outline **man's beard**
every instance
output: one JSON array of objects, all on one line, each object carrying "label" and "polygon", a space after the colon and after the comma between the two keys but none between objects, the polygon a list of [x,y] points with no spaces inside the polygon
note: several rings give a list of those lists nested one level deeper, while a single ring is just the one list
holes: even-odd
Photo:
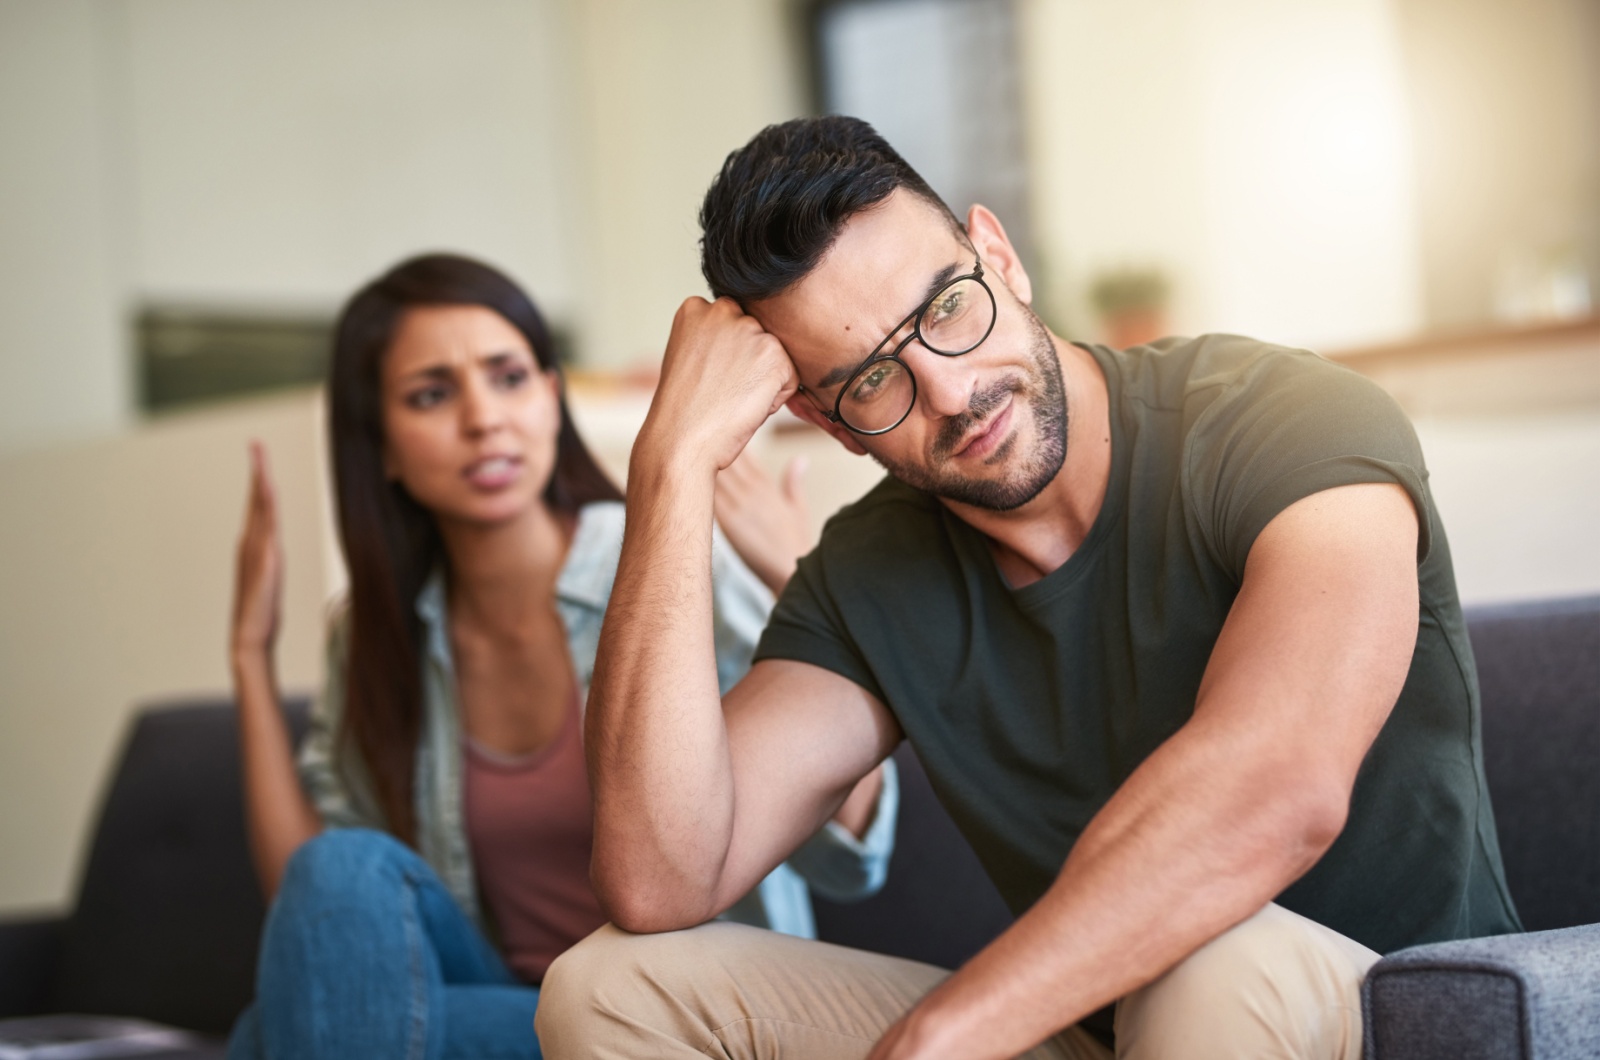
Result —
[{"label": "man's beard", "polygon": [[[950,418],[941,428],[933,444],[928,465],[892,462],[874,453],[874,457],[893,477],[915,488],[961,504],[992,511],[1011,511],[1034,499],[1057,474],[1065,460],[1068,418],[1060,363],[1048,331],[1031,308],[1020,304],[1032,332],[1032,366],[1024,377],[1008,377],[973,395],[966,412]],[[944,467],[952,453],[972,428],[1005,402],[1012,393],[1028,397],[1037,438],[1035,446],[1012,476],[997,480],[969,478]],[[998,465],[1009,459],[1017,443],[1017,435],[1007,439],[985,462]]]}]

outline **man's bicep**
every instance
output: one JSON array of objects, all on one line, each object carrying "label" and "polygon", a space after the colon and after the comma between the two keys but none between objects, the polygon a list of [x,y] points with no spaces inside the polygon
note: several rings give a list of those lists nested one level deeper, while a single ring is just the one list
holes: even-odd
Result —
[{"label": "man's bicep", "polygon": [[903,736],[888,707],[861,686],[825,668],[791,659],[760,660],[723,700],[735,789],[734,833],[724,874],[727,901],[736,900],[818,829],[834,813],[856,782],[892,752]]},{"label": "man's bicep", "polygon": [[1285,508],[1265,526],[1250,550],[1241,587],[1212,655],[1200,691],[1195,718],[1249,727],[1254,738],[1275,741],[1289,754],[1302,758],[1308,770],[1328,769],[1334,781],[1347,787],[1403,688],[1415,646],[1419,616],[1417,562],[1419,515],[1407,491],[1395,483],[1367,483],[1338,487],[1313,494]]}]

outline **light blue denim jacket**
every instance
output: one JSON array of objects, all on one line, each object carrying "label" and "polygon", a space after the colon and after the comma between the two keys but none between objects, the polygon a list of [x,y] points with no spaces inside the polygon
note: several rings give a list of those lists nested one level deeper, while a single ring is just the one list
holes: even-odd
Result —
[{"label": "light blue denim jacket", "polygon": [[[436,573],[418,596],[415,607],[424,624],[424,710],[415,777],[419,853],[435,869],[462,909],[478,923],[484,923],[464,822],[462,736],[442,574]],[[883,788],[870,826],[863,840],[831,821],[723,916],[729,919],[808,938],[816,936],[807,883],[825,897],[843,900],[868,896],[880,888],[887,873],[898,807],[898,781],[893,761],[886,762]],[[343,702],[346,623],[342,612],[330,623],[324,683],[298,763],[302,782],[327,827],[385,827],[363,767],[354,754],[336,757],[335,744]],[[591,683],[603,613],[614,581],[622,541],[624,506],[618,502],[585,505],[557,583],[557,603],[581,690]],[[719,685],[725,694],[745,673],[774,600],[766,588],[746,567],[718,531],[713,544],[714,638]]]}]

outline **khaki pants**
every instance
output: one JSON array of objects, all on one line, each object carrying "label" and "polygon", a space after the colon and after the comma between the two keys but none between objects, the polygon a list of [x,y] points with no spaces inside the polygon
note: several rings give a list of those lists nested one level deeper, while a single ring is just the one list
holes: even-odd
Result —
[{"label": "khaki pants", "polygon": [[[865,1057],[885,1030],[949,973],[938,967],[726,923],[712,923],[688,931],[636,936],[607,925],[556,960],[544,982],[535,1020],[544,1055],[552,1060],[692,1057],[842,1060]],[[1189,1060],[1248,1058],[1359,1058],[1362,1050],[1359,985],[1377,953],[1277,905],[1268,906],[1116,1005],[1117,1057]],[[1113,1054],[1080,1028],[1072,1026],[1024,1055],[1041,1060],[1105,1060]]]}]

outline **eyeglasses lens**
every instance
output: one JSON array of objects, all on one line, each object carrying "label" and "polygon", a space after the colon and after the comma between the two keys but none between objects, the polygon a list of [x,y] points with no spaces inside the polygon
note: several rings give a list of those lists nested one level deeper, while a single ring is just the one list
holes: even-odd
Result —
[{"label": "eyeglasses lens", "polygon": [[994,318],[994,303],[989,290],[975,279],[969,277],[955,281],[937,294],[921,315],[919,329],[922,340],[929,349],[945,355],[956,355],[968,352],[979,344],[986,336]]},{"label": "eyeglasses lens", "polygon": [[840,416],[850,426],[862,432],[879,432],[894,426],[905,416],[914,399],[914,385],[908,369],[900,361],[886,359],[871,363],[847,383],[840,406]]},{"label": "eyeglasses lens", "polygon": [[[963,277],[945,286],[929,303],[918,320],[917,332],[924,346],[947,357],[967,353],[984,341],[993,325],[996,309],[990,289],[974,277]],[[885,358],[871,362],[847,382],[839,403],[839,416],[850,427],[862,433],[880,433],[897,425],[907,415],[915,399],[916,385],[908,367],[898,359]]]}]

